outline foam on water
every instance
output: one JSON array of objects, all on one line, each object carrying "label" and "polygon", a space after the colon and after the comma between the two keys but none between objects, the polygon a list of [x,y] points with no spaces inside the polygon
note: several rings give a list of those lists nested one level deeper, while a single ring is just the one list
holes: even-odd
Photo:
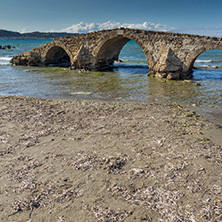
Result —
[{"label": "foam on water", "polygon": [[2,57],[1,55],[0,60],[0,65],[10,65],[9,61],[10,61],[12,57]]},{"label": "foam on water", "polygon": [[0,57],[0,60],[9,61],[13,58],[12,57],[8,58],[10,57]]},{"label": "foam on water", "polygon": [[8,62],[1,62],[0,60],[0,65],[10,65],[10,63]]},{"label": "foam on water", "polygon": [[197,63],[222,63],[222,60],[202,60],[198,59],[194,62]]},{"label": "foam on water", "polygon": [[211,60],[196,60],[195,63],[211,63],[213,61]]}]

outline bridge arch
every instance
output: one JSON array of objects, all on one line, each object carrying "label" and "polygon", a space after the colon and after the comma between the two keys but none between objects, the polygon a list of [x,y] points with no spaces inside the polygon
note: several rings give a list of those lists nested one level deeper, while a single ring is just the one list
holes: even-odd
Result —
[{"label": "bridge arch", "polygon": [[187,70],[190,71],[193,69],[194,64],[196,60],[199,56],[201,54],[206,51],[214,49],[220,49],[221,51],[222,47],[222,44],[214,45],[211,44],[204,46],[192,52],[187,55],[187,60],[186,62]]},{"label": "bridge arch", "polygon": [[49,65],[65,67],[69,67],[71,64],[71,57],[70,53],[66,52],[68,51],[64,49],[64,47],[56,45],[55,45],[51,47],[45,52],[45,65]]},{"label": "bridge arch", "polygon": [[110,35],[106,35],[94,49],[92,53],[95,59],[95,62],[94,67],[96,67],[96,69],[101,69],[110,67],[114,62],[114,61],[119,59],[119,55],[124,45],[131,40],[135,42],[136,44],[140,46],[146,57],[148,66],[149,67],[151,59],[148,53],[146,53],[146,50],[139,38],[135,38],[134,36],[120,35],[114,34],[116,35],[111,34]]}]

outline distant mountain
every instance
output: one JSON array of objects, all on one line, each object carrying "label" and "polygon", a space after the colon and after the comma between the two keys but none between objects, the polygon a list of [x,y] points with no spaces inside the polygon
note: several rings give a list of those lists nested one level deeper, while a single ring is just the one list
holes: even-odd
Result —
[{"label": "distant mountain", "polygon": [[0,29],[0,39],[50,39],[57,38],[61,37],[68,36],[78,35],[78,33],[69,33],[63,32],[65,33],[55,32],[39,32],[23,33],[22,34],[18,32],[9,31]]}]

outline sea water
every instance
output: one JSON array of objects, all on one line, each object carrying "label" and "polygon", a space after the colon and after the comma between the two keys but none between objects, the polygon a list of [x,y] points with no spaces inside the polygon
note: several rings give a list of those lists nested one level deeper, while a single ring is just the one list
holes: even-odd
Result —
[{"label": "sea water", "polygon": [[90,72],[80,73],[67,68],[51,67],[33,67],[11,66],[9,62],[13,56],[44,44],[52,40],[0,40],[0,45],[12,45],[16,47],[15,49],[5,50],[0,50],[0,94],[5,96],[14,95],[27,96],[45,98],[68,99],[87,99],[109,101],[132,101],[147,102],[168,103],[177,102],[184,105],[200,107],[203,110],[216,110],[222,113],[222,50],[210,50],[203,53],[196,59],[192,82],[187,83],[182,81],[163,81],[147,77],[147,73],[149,72],[147,62],[144,54],[141,48],[133,41],[129,41],[121,50],[120,57],[124,63],[115,63],[112,71],[94,72]]}]

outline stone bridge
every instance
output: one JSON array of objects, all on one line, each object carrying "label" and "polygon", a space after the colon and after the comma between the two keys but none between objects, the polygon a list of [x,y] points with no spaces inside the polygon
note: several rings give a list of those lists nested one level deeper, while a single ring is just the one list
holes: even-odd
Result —
[{"label": "stone bridge", "polygon": [[132,40],[140,46],[146,57],[149,69],[149,75],[163,78],[174,79],[187,79],[191,78],[193,65],[197,57],[206,50],[215,49],[222,49],[222,38],[185,34],[161,32],[149,31],[125,28],[118,28],[120,29],[105,30],[84,34],[80,34],[76,36],[58,38],[42,46],[33,49],[32,51],[17,55],[11,61],[12,64],[17,65],[40,66],[48,66],[53,64],[59,66],[65,65],[70,67],[72,69],[95,70],[100,70],[105,69],[113,65],[114,61],[118,60],[121,49],[129,40]]}]

